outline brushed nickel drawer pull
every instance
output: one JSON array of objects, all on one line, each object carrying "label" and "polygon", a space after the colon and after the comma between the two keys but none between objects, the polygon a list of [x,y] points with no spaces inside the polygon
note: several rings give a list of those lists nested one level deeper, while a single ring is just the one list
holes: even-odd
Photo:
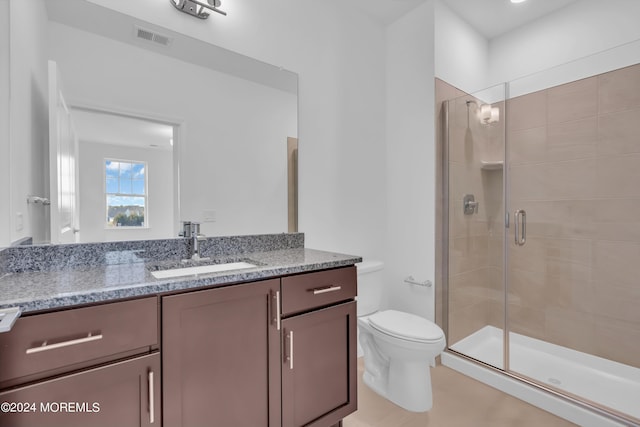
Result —
[{"label": "brushed nickel drawer pull", "polygon": [[318,288],[312,290],[314,295],[322,294],[341,290],[341,286],[337,286],[331,285],[326,287]]},{"label": "brushed nickel drawer pull", "polygon": [[153,371],[149,371],[148,374],[149,401],[149,420],[150,424],[153,424],[155,419],[155,413],[154,390],[155,390],[154,383],[154,375]]},{"label": "brushed nickel drawer pull", "polygon": [[293,331],[288,331],[283,329],[284,339],[282,343],[283,347],[282,351],[283,359],[283,363],[288,364],[290,370],[293,370],[293,353],[294,349],[293,338]]},{"label": "brushed nickel drawer pull", "polygon": [[275,302],[275,315],[276,329],[279,330],[281,329],[281,322],[280,295],[280,291],[276,291],[274,296]]},{"label": "brushed nickel drawer pull", "polygon": [[42,345],[37,347],[30,348],[26,350],[26,354],[31,354],[51,350],[85,343],[100,340],[104,337],[102,334],[93,335],[91,332],[86,337],[77,339],[70,340],[52,344],[47,344],[47,341],[44,341]]},{"label": "brushed nickel drawer pull", "polygon": [[289,334],[290,339],[289,346],[290,344],[289,353],[289,369],[292,370],[294,369],[294,359],[293,361],[294,353],[294,343],[293,339],[294,339],[293,335],[293,331],[290,331]]}]

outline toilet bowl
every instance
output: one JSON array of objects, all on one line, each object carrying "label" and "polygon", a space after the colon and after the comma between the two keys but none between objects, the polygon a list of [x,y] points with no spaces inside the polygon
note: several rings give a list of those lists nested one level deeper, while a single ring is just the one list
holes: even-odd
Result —
[{"label": "toilet bowl", "polygon": [[369,276],[382,269],[382,263],[366,264],[358,269],[358,301],[365,295],[365,303],[363,309],[359,308],[358,319],[359,341],[363,351],[365,369],[363,380],[365,384],[379,394],[405,409],[415,412],[422,412],[430,410],[433,403],[430,374],[430,365],[446,346],[444,331],[434,323],[417,315],[396,310],[372,311],[376,298],[369,299],[369,293],[379,289],[374,283],[368,290],[367,285],[374,282]]},{"label": "toilet bowl", "polygon": [[433,404],[430,374],[430,362],[445,348],[445,339],[443,331],[436,325],[428,320],[412,314],[391,310],[387,310],[358,318],[358,324],[360,331],[360,341],[363,348],[365,369],[362,381],[379,394],[409,411],[422,412],[430,410]]}]

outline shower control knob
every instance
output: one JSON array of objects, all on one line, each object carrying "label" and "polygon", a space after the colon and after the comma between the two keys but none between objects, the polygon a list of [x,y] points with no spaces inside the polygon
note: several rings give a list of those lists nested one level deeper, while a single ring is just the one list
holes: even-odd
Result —
[{"label": "shower control knob", "polygon": [[468,194],[463,197],[463,204],[464,214],[467,215],[471,215],[478,212],[479,202],[475,201],[475,196],[472,194]]}]

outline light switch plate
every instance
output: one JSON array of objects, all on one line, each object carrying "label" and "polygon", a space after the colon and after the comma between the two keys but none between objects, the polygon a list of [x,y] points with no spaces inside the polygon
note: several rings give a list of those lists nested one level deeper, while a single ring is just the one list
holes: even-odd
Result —
[{"label": "light switch plate", "polygon": [[17,212],[16,215],[16,222],[15,227],[16,231],[20,231],[23,229],[24,225],[23,215],[21,212]]}]

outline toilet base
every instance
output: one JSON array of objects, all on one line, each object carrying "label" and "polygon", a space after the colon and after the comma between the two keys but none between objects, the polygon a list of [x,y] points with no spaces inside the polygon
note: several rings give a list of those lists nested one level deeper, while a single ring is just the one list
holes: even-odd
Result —
[{"label": "toilet base", "polygon": [[433,397],[431,385],[430,367],[427,361],[394,363],[390,360],[388,368],[380,371],[385,375],[375,375],[371,372],[366,370],[363,375],[363,382],[370,388],[378,394],[404,409],[413,412],[425,412],[431,410],[433,403]]}]

